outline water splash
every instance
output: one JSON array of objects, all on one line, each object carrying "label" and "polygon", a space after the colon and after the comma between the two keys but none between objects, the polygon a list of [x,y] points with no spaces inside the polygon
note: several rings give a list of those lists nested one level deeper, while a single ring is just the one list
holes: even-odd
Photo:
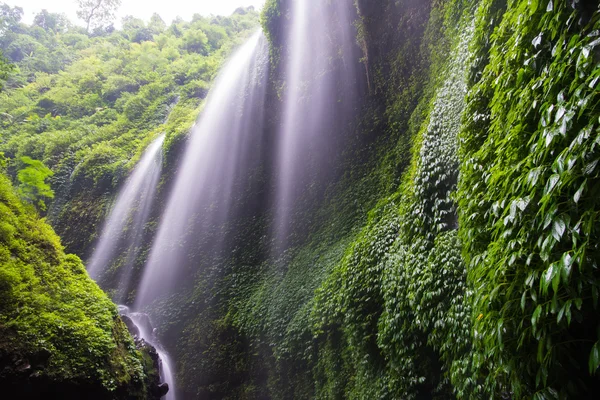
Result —
[{"label": "water splash", "polygon": [[159,363],[160,378],[161,382],[166,382],[169,386],[169,390],[166,395],[162,397],[162,399],[169,400],[176,400],[175,389],[175,381],[173,371],[171,366],[172,364],[170,357],[159,341],[156,336],[148,315],[140,312],[131,312],[127,306],[119,305],[118,308],[120,315],[124,315],[130,318],[135,325],[139,332],[137,336],[155,348],[159,357]]},{"label": "water splash", "polygon": [[255,135],[262,133],[263,108],[268,68],[268,49],[263,34],[259,31],[237,50],[220,73],[207,98],[204,109],[193,129],[161,219],[159,229],[152,246],[138,289],[135,307],[141,310],[159,297],[170,293],[176,283],[190,282],[190,272],[185,267],[195,255],[208,248],[213,255],[222,243],[224,234],[220,229],[230,215],[234,194],[235,181],[248,173],[253,160],[258,158],[254,146],[262,140]]},{"label": "water splash", "polygon": [[105,290],[116,289],[117,293],[112,299],[119,302],[124,301],[130,286],[134,263],[139,253],[144,234],[144,229],[153,203],[156,187],[161,174],[162,158],[162,145],[164,141],[164,133],[149,145],[118,195],[109,217],[104,225],[100,238],[92,255],[88,262],[88,272]]}]

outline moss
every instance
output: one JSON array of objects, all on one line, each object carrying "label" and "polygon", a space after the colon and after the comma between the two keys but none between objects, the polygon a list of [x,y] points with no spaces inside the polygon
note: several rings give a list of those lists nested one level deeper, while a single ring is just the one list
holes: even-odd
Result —
[{"label": "moss", "polygon": [[282,0],[267,0],[260,15],[260,22],[263,30],[270,44],[270,56],[272,65],[276,67],[279,63],[283,38],[281,36],[283,31],[282,27],[284,22],[284,14],[281,10],[281,4]]},{"label": "moss", "polygon": [[0,362],[5,368],[0,376],[3,383],[23,390],[30,384],[31,396],[44,387],[61,387],[67,398],[70,393],[95,388],[99,391],[90,395],[96,398],[126,397],[133,392],[141,399],[144,395],[143,380],[145,376],[139,355],[127,330],[117,314],[116,307],[88,276],[78,256],[64,254],[59,238],[45,222],[39,219],[32,208],[21,203],[6,177],[2,175],[0,179],[0,287]]}]

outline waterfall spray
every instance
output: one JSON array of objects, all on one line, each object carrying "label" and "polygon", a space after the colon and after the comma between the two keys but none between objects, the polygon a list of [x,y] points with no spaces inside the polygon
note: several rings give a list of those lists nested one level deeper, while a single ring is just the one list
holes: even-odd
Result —
[{"label": "waterfall spray", "polygon": [[227,221],[231,206],[235,181],[239,176],[247,173],[252,159],[256,157],[249,146],[261,139],[251,135],[260,132],[266,83],[268,62],[268,53],[266,41],[261,32],[256,32],[244,45],[239,48],[220,73],[207,98],[205,107],[193,129],[166,206],[161,217],[159,229],[152,246],[138,290],[135,305],[140,310],[162,295],[169,294],[176,284],[189,282],[189,275],[183,275],[184,266],[190,257],[189,252],[193,250],[209,249],[217,252],[222,240],[222,233],[214,229]]},{"label": "waterfall spray", "polygon": [[341,152],[342,145],[336,132],[353,118],[353,101],[357,96],[358,58],[353,25],[352,0],[334,0],[330,3],[318,0],[292,1],[290,11],[291,17],[287,34],[287,51],[281,59],[285,66],[286,90],[283,95],[284,106],[281,125],[279,131],[279,142],[276,168],[279,172],[275,196],[275,227],[273,233],[278,251],[288,246],[288,236],[291,232],[292,216],[301,193],[318,181],[326,179],[335,165],[335,161]]},{"label": "waterfall spray", "polygon": [[[117,294],[113,296],[115,301],[122,302],[126,299],[130,284],[133,266],[142,242],[144,231],[153,202],[156,188],[161,173],[162,161],[162,145],[164,141],[164,134],[162,134],[149,145],[133,172],[120,191],[109,216],[102,230],[99,240],[91,257],[88,261],[88,273],[105,288],[112,285],[117,290]],[[112,277],[113,285],[108,283],[109,278],[107,275],[116,269],[116,276]],[[112,268],[117,264],[119,268]]]}]

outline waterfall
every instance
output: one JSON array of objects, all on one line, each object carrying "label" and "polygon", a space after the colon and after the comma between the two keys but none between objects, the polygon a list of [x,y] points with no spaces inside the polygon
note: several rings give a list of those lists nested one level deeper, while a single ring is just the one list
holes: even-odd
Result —
[{"label": "waterfall", "polygon": [[190,272],[185,269],[186,263],[203,249],[214,254],[222,244],[223,232],[219,229],[227,220],[233,205],[235,182],[248,174],[253,162],[261,156],[252,147],[261,142],[262,122],[268,63],[268,47],[263,34],[259,31],[237,50],[219,74],[208,96],[203,110],[192,131],[167,201],[138,289],[135,305],[137,309],[142,309],[159,297],[170,293],[175,284],[190,281]]},{"label": "waterfall", "polygon": [[353,117],[353,109],[358,89],[359,63],[353,21],[355,17],[353,2],[348,0],[333,0],[329,3],[318,0],[292,1],[291,8],[291,19],[287,26],[287,51],[282,58],[285,68],[286,90],[283,96],[284,105],[279,135],[277,166],[278,174],[275,197],[275,225],[274,234],[279,250],[289,245],[287,237],[291,232],[292,217],[296,204],[305,188],[323,186],[319,182],[332,174],[343,143],[336,138]]},{"label": "waterfall", "polygon": [[117,290],[112,299],[119,302],[124,302],[130,289],[132,275],[135,261],[139,254],[144,234],[144,229],[153,203],[156,187],[161,174],[162,158],[162,146],[164,139],[163,133],[150,144],[119,193],[109,216],[103,227],[99,240],[91,257],[88,261],[88,273],[106,290]]},{"label": "waterfall", "polygon": [[159,357],[160,377],[161,382],[165,382],[169,385],[169,389],[166,395],[160,398],[166,400],[176,400],[174,380],[174,376],[171,365],[172,365],[170,358],[159,341],[156,336],[148,315],[140,312],[131,312],[127,306],[119,305],[118,308],[120,315],[129,318],[133,323],[137,330],[136,339],[142,339],[155,348]]},{"label": "waterfall", "polygon": [[[114,285],[117,292],[113,297],[114,301],[124,300],[129,291],[135,261],[139,254],[144,235],[144,227],[147,222],[154,198],[157,185],[160,177],[162,164],[162,147],[165,135],[161,134],[147,148],[130,176],[120,191],[109,216],[102,230],[100,238],[91,258],[88,262],[88,271],[91,277],[101,284],[105,290]],[[169,383],[169,391],[164,398],[168,400],[175,400],[174,378],[169,357],[156,338],[152,329],[147,329],[148,324],[144,324],[139,321],[144,315],[140,313],[130,313],[126,306],[118,306],[121,314],[131,318],[139,330],[139,337],[155,347],[159,356],[161,381]],[[112,273],[117,276],[108,277]]]}]

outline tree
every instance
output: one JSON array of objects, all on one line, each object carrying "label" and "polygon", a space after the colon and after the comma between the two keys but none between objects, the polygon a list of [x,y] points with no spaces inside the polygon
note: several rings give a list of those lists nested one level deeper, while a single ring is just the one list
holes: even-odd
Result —
[{"label": "tree", "polygon": [[57,32],[61,32],[65,31],[69,24],[69,23],[65,16],[60,14],[52,13],[48,12],[46,9],[44,9],[34,17],[33,24],[38,26],[47,31]]},{"label": "tree", "polygon": [[154,34],[159,34],[163,32],[166,28],[166,25],[162,18],[156,13],[154,13],[151,18],[150,22],[148,23],[148,27],[152,32]]},{"label": "tree", "polygon": [[6,80],[10,72],[12,71],[13,67],[9,62],[3,55],[1,51],[0,52],[0,91],[2,90],[4,81]]},{"label": "tree", "polygon": [[108,23],[114,19],[116,11],[121,4],[121,0],[78,0],[79,9],[77,12],[77,16],[86,22],[86,29],[89,33],[90,28],[97,28]]},{"label": "tree", "polygon": [[208,54],[209,48],[208,39],[205,33],[202,30],[198,29],[196,30],[190,30],[186,31],[183,37],[183,48],[189,52],[192,52],[204,55]]},{"label": "tree", "polygon": [[0,35],[2,35],[9,31],[15,32],[22,18],[24,12],[21,7],[11,7],[3,2],[0,6]]},{"label": "tree", "polygon": [[54,193],[49,184],[45,182],[46,178],[53,176],[53,172],[40,161],[31,159],[30,157],[24,156],[19,159],[28,166],[18,172],[19,188],[19,193],[23,198],[25,200],[35,205],[40,211],[45,211],[46,207],[44,200],[44,198],[50,199],[54,198]]}]

